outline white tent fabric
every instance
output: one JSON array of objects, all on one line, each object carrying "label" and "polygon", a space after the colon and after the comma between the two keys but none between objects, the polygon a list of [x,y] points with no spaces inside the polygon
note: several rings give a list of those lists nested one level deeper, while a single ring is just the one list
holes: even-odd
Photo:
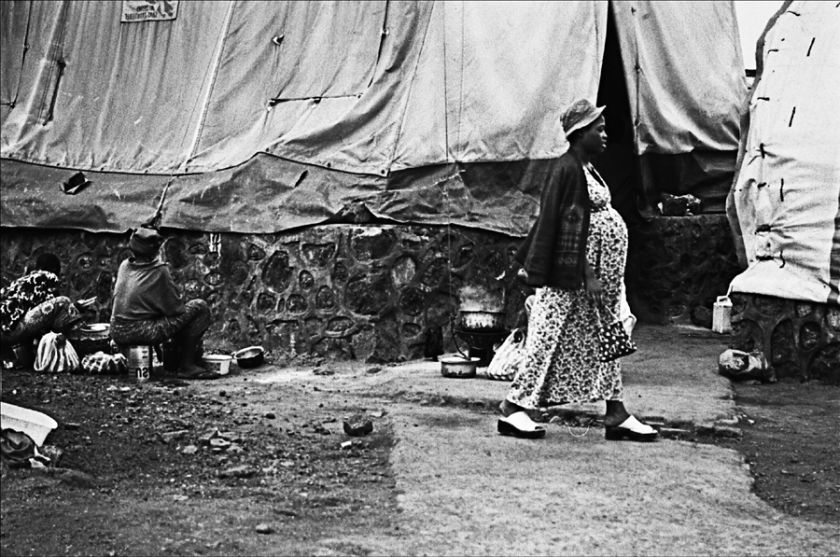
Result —
[{"label": "white tent fabric", "polygon": [[746,95],[746,84],[737,24],[732,2],[654,1],[613,1],[632,115],[636,131],[637,153],[687,153],[696,149],[725,151],[737,148],[739,136],[738,119],[740,97],[734,98],[730,92],[738,91]]},{"label": "white tent fabric", "polygon": [[607,4],[603,2],[438,2],[432,11],[429,30],[415,72],[414,82],[395,153],[394,169],[411,168],[435,162],[456,160],[462,162],[524,160],[556,157],[567,148],[559,118],[563,109],[575,98],[596,99],[606,36]]},{"label": "white tent fabric", "polygon": [[[430,205],[426,214],[412,214],[408,190],[395,205],[380,185],[367,182],[358,189],[330,193],[330,202],[293,196],[275,200],[275,213],[238,222],[230,211],[221,216],[213,199],[246,199],[249,179],[220,180],[218,174],[266,156],[289,167],[278,174],[303,176],[302,165],[351,174],[389,179],[396,173],[451,163],[540,161],[561,155],[567,147],[559,123],[560,112],[576,98],[597,99],[609,11],[613,9],[623,49],[639,153],[683,154],[692,150],[725,152],[737,149],[737,110],[745,91],[732,2],[488,2],[375,1],[357,2],[181,1],[174,20],[121,22],[121,1],[0,2],[2,61],[0,76],[0,159],[16,163],[3,171],[4,197],[13,200],[3,214],[4,226],[31,226],[34,198],[46,204],[39,214],[79,211],[72,225],[81,227],[92,199],[46,199],[34,165],[97,172],[97,184],[120,184],[117,174],[182,178],[162,203],[180,202],[177,210],[165,210],[171,226],[259,232],[320,222],[350,200],[365,203],[376,216],[428,223],[426,215],[441,211]],[[525,233],[505,198],[487,196],[470,204],[479,212],[461,215],[459,223],[510,233]],[[516,185],[516,210],[537,202],[536,184]],[[122,226],[112,214],[106,222],[83,224],[90,229],[104,230]],[[298,178],[278,189],[284,195],[298,186]],[[224,195],[209,199],[201,189],[212,187]],[[38,217],[38,226],[69,224]],[[160,179],[148,184],[162,198]],[[262,162],[250,166],[278,175]],[[180,183],[189,183],[190,192],[177,193]],[[264,204],[271,188],[263,188],[260,198]],[[113,190],[117,207],[122,192]]]},{"label": "white tent fabric", "polygon": [[840,113],[837,109],[837,100],[840,95],[840,6],[835,2],[796,1],[785,6],[765,32],[761,57],[764,64],[749,103],[749,127],[739,155],[740,168],[728,202],[730,219],[742,238],[748,268],[733,280],[731,287],[734,292],[761,294],[812,302],[837,304],[840,290],[840,131]]},{"label": "white tent fabric", "polygon": [[[2,157],[38,163],[100,170],[149,173],[206,172],[240,164],[258,152],[268,152],[302,162],[354,172],[375,174],[455,160],[464,162],[536,159],[558,156],[565,148],[557,116],[575,98],[596,96],[606,35],[607,2],[221,2],[200,0],[180,3],[177,20],[130,23],[120,22],[121,2],[3,2],[3,68]],[[727,150],[737,148],[737,120],[740,56],[731,2],[618,2],[615,6],[631,89],[640,151],[685,152],[698,147]],[[684,19],[699,27],[690,45],[685,42]],[[51,120],[48,108],[54,92],[56,100]],[[35,47],[24,58],[23,44]]]},{"label": "white tent fabric", "polygon": [[[4,2],[4,59],[20,60],[27,30],[29,43],[48,50],[28,53],[22,67],[3,68],[3,101],[20,94],[15,108],[3,111],[2,156],[36,163],[121,172],[163,173],[206,172],[241,164],[259,151],[349,172],[383,175],[390,171],[451,161],[517,160],[558,156],[564,148],[558,115],[572,99],[596,96],[605,34],[607,2],[534,3],[420,2],[182,2],[175,21],[122,23],[120,2]],[[58,91],[52,120],[47,117],[53,91]],[[59,84],[57,67],[67,63]]]}]

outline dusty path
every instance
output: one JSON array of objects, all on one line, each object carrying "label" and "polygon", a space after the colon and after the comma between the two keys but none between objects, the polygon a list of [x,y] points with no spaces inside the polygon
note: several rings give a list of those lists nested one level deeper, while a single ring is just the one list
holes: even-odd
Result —
[{"label": "dusty path", "polygon": [[[666,439],[654,444],[605,442],[602,429],[550,424],[547,439],[535,442],[497,436],[492,408],[479,397],[461,398],[451,393],[438,399],[428,393],[420,400],[398,389],[401,396],[415,401],[388,404],[395,437],[391,458],[401,512],[394,530],[385,536],[351,535],[321,540],[328,546],[346,545],[376,554],[449,555],[829,555],[837,551],[840,535],[833,525],[793,518],[770,507],[752,492],[753,480],[740,453],[713,445]],[[404,385],[400,369],[387,369],[379,376],[340,376],[325,383],[324,389],[348,393],[363,392],[372,399],[392,394],[397,385]],[[498,389],[494,383],[483,383],[481,389]],[[469,387],[463,382],[450,388],[455,391]],[[411,364],[414,373],[426,365]]]},{"label": "dusty path", "polygon": [[392,459],[402,513],[403,546],[392,549],[410,554],[605,555],[830,555],[840,547],[840,536],[834,526],[794,519],[777,512],[751,493],[752,479],[736,452],[714,446],[668,440],[652,445],[606,442],[598,429],[576,438],[564,427],[552,423],[546,442],[530,442],[496,436],[492,430],[494,418],[463,410],[401,406],[395,415],[397,442]]}]

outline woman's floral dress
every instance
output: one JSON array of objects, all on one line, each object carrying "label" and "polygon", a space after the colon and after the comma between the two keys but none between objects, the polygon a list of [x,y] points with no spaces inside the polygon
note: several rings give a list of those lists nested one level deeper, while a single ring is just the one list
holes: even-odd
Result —
[{"label": "woman's floral dress", "polygon": [[[623,390],[620,362],[600,362],[598,354],[598,331],[601,312],[587,295],[585,289],[569,290],[547,287],[538,288],[530,317],[526,344],[527,360],[515,377],[506,398],[511,402],[528,409],[566,403],[580,403],[604,400],[622,400]],[[588,262],[603,286],[602,302],[614,315],[618,314],[628,241],[626,225],[617,211],[611,207],[609,189],[591,165],[586,165],[585,169],[591,206],[591,217],[586,253]]]}]

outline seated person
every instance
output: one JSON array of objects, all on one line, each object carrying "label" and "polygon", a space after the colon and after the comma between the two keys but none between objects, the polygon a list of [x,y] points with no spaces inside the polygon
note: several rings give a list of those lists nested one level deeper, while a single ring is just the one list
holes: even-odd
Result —
[{"label": "seated person", "polygon": [[34,269],[0,290],[0,343],[5,347],[26,343],[38,338],[48,331],[67,333],[82,322],[82,317],[78,307],[67,297],[58,295],[61,265],[59,260],[54,254],[46,253],[38,256],[34,265]]},{"label": "seated person", "polygon": [[199,299],[183,302],[170,273],[169,266],[160,259],[159,252],[163,239],[155,230],[140,227],[132,235],[128,243],[132,256],[122,261],[117,273],[110,330],[112,339],[120,346],[157,344],[173,338],[177,343],[179,356],[178,369],[179,375],[190,378],[212,378],[216,375],[202,367],[197,360],[197,350],[202,337],[210,325],[210,310],[206,301]]}]

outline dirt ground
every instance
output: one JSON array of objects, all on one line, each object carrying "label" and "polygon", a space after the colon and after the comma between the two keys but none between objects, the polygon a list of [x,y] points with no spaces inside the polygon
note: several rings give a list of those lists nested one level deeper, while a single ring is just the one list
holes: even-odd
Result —
[{"label": "dirt ground", "polygon": [[[346,400],[339,394],[269,385],[219,388],[214,381],[193,382],[185,387],[151,382],[142,385],[118,378],[3,372],[2,400],[48,413],[62,424],[46,442],[63,450],[57,467],[75,472],[46,473],[2,467],[0,546],[3,555],[202,555],[313,554],[316,540],[344,531],[387,530],[396,511],[394,485],[387,463],[392,436],[386,416],[379,417],[375,400]],[[375,429],[366,437],[348,437],[341,429],[343,417],[358,419],[368,406]],[[224,450],[214,453],[206,438],[216,430],[230,443]],[[354,549],[337,547],[337,554],[353,554]]]},{"label": "dirt ground", "polygon": [[[49,436],[47,444],[63,450],[57,470],[50,472],[2,468],[0,524],[0,549],[3,555],[258,555],[366,554],[367,548],[324,544],[323,540],[349,533],[399,537],[397,494],[388,456],[394,443],[387,401],[373,393],[326,390],[305,382],[264,384],[203,381],[134,383],[126,378],[38,374],[26,371],[3,371],[2,400],[47,412],[62,425]],[[836,418],[840,413],[840,389],[816,383],[783,382],[772,385],[737,385],[737,403],[742,412],[743,439],[714,440],[744,453],[756,478],[755,491],[760,497],[787,514],[829,523],[840,522],[840,448]],[[342,430],[342,419],[371,419],[375,431],[366,437],[349,437]],[[313,374],[312,367],[299,372]]]},{"label": "dirt ground", "polygon": [[785,513],[811,520],[840,524],[840,404],[840,388],[815,381],[805,382],[787,380],[773,384],[735,384],[736,403],[744,415],[739,422],[744,436],[737,442],[721,440],[721,444],[734,448],[743,454],[755,479],[755,491],[758,496]]}]

